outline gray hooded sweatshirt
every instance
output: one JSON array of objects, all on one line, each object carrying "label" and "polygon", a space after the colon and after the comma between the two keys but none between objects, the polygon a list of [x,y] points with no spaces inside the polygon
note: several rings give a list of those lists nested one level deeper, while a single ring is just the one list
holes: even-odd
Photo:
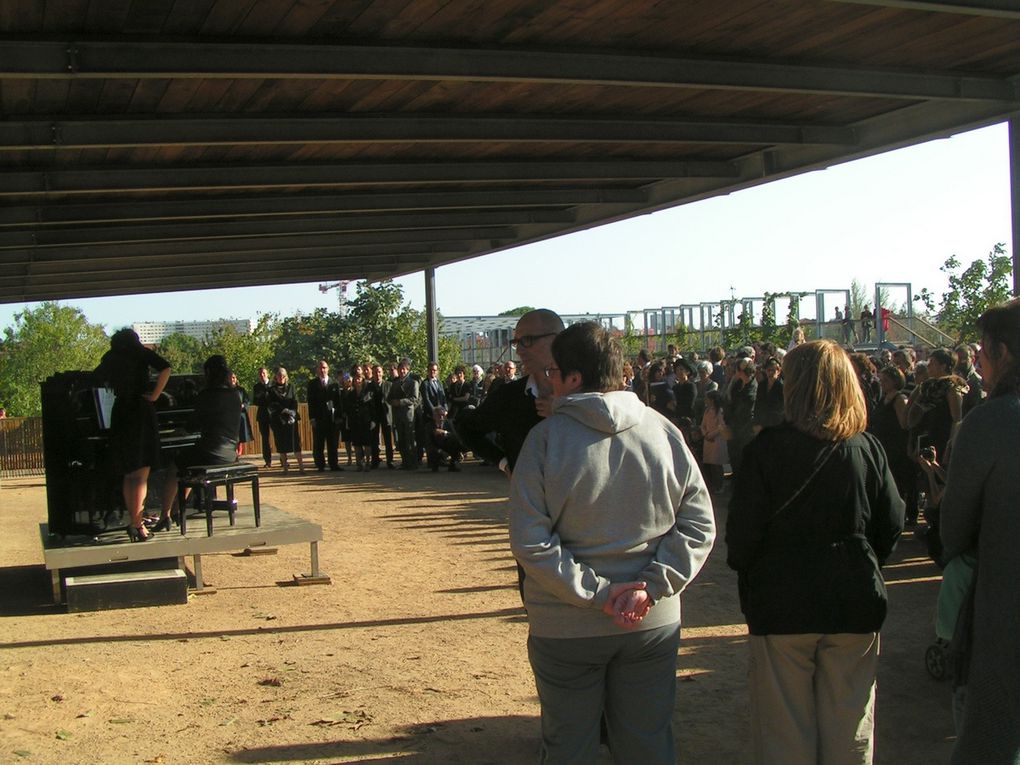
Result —
[{"label": "gray hooded sweatshirt", "polygon": [[643,581],[655,604],[636,629],[652,629],[680,622],[679,594],[699,572],[711,550],[716,532],[711,500],[699,470],[678,428],[627,391],[573,394],[556,400],[553,415],[532,429],[519,456],[512,476],[510,530],[511,550],[525,570],[524,596],[531,633],[538,637],[569,638],[617,635],[632,631],[620,628],[602,611],[611,583]]}]

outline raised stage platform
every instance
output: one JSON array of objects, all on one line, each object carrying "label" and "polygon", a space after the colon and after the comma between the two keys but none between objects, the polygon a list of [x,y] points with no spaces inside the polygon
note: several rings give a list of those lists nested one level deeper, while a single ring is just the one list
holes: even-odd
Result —
[{"label": "raised stage platform", "polygon": [[204,589],[201,567],[201,555],[206,554],[258,549],[305,542],[310,544],[310,574],[301,576],[300,583],[325,583],[330,580],[319,573],[317,544],[323,539],[322,527],[287,513],[272,505],[261,503],[261,526],[255,527],[252,505],[239,505],[235,516],[237,525],[230,526],[225,510],[214,513],[214,535],[207,537],[204,513],[192,515],[189,509],[187,535],[181,535],[176,525],[171,531],[157,533],[152,541],[131,543],[123,528],[105,532],[95,537],[69,537],[51,536],[46,523],[40,524],[45,566],[51,573],[54,602],[61,603],[62,579],[70,569],[173,558],[179,559],[179,568],[184,568],[184,556],[194,556],[195,591]]}]

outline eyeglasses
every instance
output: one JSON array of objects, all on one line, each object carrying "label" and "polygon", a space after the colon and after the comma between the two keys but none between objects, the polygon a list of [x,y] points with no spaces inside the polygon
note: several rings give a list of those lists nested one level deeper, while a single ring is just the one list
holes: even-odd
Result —
[{"label": "eyeglasses", "polygon": [[525,335],[511,340],[509,344],[512,349],[516,350],[520,346],[527,348],[532,347],[537,340],[547,337],[555,336],[557,333],[551,332],[535,335]]},{"label": "eyeglasses", "polygon": [[557,367],[549,366],[551,367],[545,367],[543,371],[546,378],[552,378],[552,372],[558,372],[561,370]]}]

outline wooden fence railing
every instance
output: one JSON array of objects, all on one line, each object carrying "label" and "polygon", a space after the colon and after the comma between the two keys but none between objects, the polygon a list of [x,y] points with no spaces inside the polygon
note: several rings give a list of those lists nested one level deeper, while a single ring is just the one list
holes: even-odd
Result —
[{"label": "wooden fence railing", "polygon": [[[44,475],[42,421],[40,417],[8,418],[0,419],[0,478]],[[307,413],[307,404],[299,403],[300,418],[298,422],[301,443],[303,450],[309,450],[312,443],[312,432]],[[250,416],[256,439],[245,444],[244,453],[248,455],[259,454],[261,447],[258,442],[257,407],[252,406],[249,410]],[[271,438],[274,454],[276,453],[275,441]]]},{"label": "wooden fence railing", "polygon": [[0,476],[9,477],[39,475],[43,473],[43,446],[41,418],[8,417],[0,420]]}]

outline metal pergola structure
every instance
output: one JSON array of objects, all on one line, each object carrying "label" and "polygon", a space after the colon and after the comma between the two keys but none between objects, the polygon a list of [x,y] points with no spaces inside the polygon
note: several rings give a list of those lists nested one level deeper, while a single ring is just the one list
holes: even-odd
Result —
[{"label": "metal pergola structure", "polygon": [[[1020,4],[1003,0],[734,0],[724,3],[611,0],[586,5],[562,0],[493,0],[487,3],[360,0],[154,3],[143,0],[0,0],[0,303],[272,284],[395,277],[553,237],[1004,120],[1020,115]],[[1015,122],[1011,133],[1014,220],[1020,217],[1019,142]]]}]

